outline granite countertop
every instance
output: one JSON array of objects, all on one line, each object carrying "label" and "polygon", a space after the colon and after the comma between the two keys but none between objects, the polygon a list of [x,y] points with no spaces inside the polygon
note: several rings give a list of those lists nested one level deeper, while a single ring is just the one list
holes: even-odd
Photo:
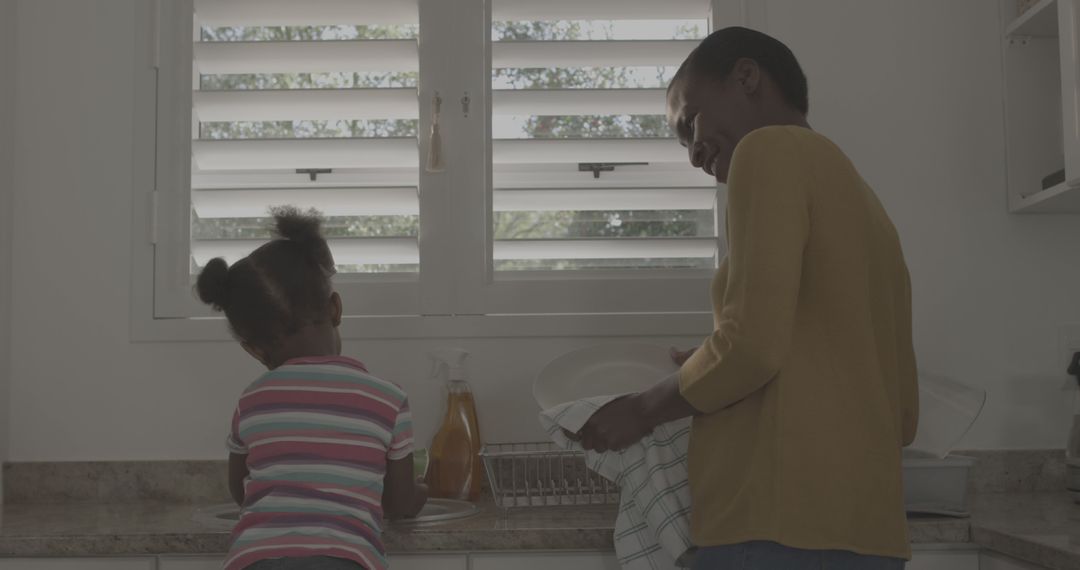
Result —
[{"label": "granite countertop", "polygon": [[[100,555],[209,554],[225,552],[229,533],[208,528],[192,519],[198,505],[135,502],[125,504],[7,505],[0,516],[0,556],[87,556]],[[1074,505],[1067,493],[1006,493],[975,496],[970,519],[922,516],[909,519],[912,543],[969,543],[1057,570],[1080,568],[1080,506]],[[384,534],[388,550],[393,553],[443,551],[542,550],[610,550],[616,511],[610,507],[523,509],[502,518],[492,504],[484,504],[480,514],[469,519],[429,525],[391,525]]]},{"label": "granite countertop", "polygon": [[[71,556],[181,554],[201,554],[222,553],[227,551],[229,532],[194,521],[195,512],[202,508],[221,505],[197,505],[169,503],[133,502],[104,505],[98,504],[6,505],[0,515],[0,556]],[[492,503],[486,502],[476,516],[455,521],[419,525],[390,523],[384,533],[384,540],[390,553],[446,551],[535,550],[613,550],[613,530],[616,513],[615,507],[549,508],[518,510],[503,518]]]},{"label": "granite countertop", "polygon": [[993,551],[1055,570],[1080,569],[1080,506],[1074,503],[1069,493],[1053,493],[1009,493],[994,495],[976,496],[973,505],[971,524],[971,541],[975,544]]}]

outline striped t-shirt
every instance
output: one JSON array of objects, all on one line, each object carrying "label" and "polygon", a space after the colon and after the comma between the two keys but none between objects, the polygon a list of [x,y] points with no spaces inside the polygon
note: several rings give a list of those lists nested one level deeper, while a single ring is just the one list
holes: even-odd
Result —
[{"label": "striped t-shirt", "polygon": [[269,558],[327,556],[353,560],[369,570],[384,570],[387,566],[382,539],[382,496],[387,460],[402,460],[412,453],[412,421],[405,392],[393,383],[371,376],[361,362],[345,357],[313,357],[294,359],[263,375],[244,391],[234,415],[228,446],[231,453],[246,454],[250,475],[245,482],[245,501],[239,521],[232,534],[230,551],[225,564],[226,570],[240,570],[258,561]]}]

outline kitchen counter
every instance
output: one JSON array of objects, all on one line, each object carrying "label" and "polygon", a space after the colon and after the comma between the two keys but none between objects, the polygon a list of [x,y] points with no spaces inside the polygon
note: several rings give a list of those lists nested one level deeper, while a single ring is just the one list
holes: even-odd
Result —
[{"label": "kitchen counter", "polygon": [[973,543],[990,550],[1045,567],[1060,570],[1080,568],[1080,505],[1074,504],[1069,493],[1039,493],[1033,494],[1008,493],[1004,494],[976,496],[973,506],[973,516],[971,520],[971,537]]},{"label": "kitchen counter", "polygon": [[[54,505],[6,505],[0,515],[0,556],[72,556],[223,553],[227,550],[228,532],[211,528],[192,519],[199,505],[139,502],[107,505],[93,504]],[[494,550],[612,550],[612,533],[616,512],[613,507],[523,510],[501,518],[493,504],[485,503],[479,514],[468,519],[424,525],[390,524],[383,535],[389,552],[471,551]]]},{"label": "kitchen counter", "polygon": [[[7,505],[0,516],[0,556],[62,556],[66,557],[107,555],[198,554],[222,553],[227,549],[228,533],[209,529],[191,518],[197,506],[146,502],[125,504]],[[1080,508],[1064,493],[1005,493],[976,496],[971,519],[921,516],[909,518],[912,543],[969,543],[1050,568],[1062,570],[1080,568]],[[492,504],[485,504],[480,514],[470,519],[422,526],[390,525],[384,537],[391,553],[444,551],[545,550],[611,550],[615,509],[607,507],[520,510],[501,518]]]}]

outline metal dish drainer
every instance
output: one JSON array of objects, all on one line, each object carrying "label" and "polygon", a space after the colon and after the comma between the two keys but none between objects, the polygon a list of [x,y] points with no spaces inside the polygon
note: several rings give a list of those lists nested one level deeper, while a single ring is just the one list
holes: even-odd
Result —
[{"label": "metal dish drainer", "polygon": [[483,460],[491,489],[497,506],[505,511],[514,508],[619,504],[619,491],[616,485],[586,467],[584,452],[561,449],[552,443],[497,443],[484,446],[480,454]]}]

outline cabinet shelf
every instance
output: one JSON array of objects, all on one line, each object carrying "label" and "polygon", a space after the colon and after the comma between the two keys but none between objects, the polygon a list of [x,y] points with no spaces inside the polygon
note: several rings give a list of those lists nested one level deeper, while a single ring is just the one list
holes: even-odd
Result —
[{"label": "cabinet shelf", "polygon": [[[1080,60],[1075,47],[1080,40],[1080,0],[1041,0],[1011,22],[1002,22],[1002,52],[1004,75],[1007,195],[1009,212],[1016,214],[1066,213],[1080,215]],[[1040,181],[1049,173],[1060,171],[1064,167],[1064,183],[1043,190]],[[1008,14],[1015,10],[1017,0],[1000,0],[1001,14]]]},{"label": "cabinet shelf", "polygon": [[1036,214],[1043,213],[1080,213],[1080,188],[1063,183],[1055,186],[1017,199],[1011,209],[1012,213]]},{"label": "cabinet shelf", "polygon": [[1006,36],[1010,38],[1027,37],[1059,37],[1056,0],[1041,0],[1015,19],[1006,29]]}]

